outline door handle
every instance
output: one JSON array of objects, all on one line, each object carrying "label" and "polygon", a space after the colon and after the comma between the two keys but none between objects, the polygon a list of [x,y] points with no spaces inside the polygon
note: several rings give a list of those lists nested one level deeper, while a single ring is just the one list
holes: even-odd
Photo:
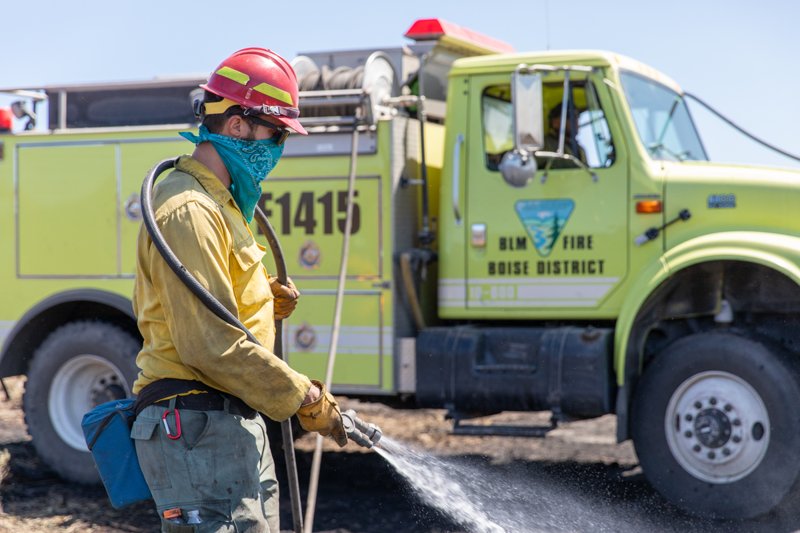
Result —
[{"label": "door handle", "polygon": [[461,216],[459,203],[460,197],[460,172],[461,150],[464,140],[464,134],[458,134],[455,142],[453,154],[452,194],[452,202],[453,210],[457,225],[461,223]]}]

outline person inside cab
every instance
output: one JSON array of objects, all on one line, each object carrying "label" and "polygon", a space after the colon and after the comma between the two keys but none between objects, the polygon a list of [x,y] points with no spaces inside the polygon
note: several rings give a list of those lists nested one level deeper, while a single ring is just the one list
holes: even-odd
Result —
[{"label": "person inside cab", "polygon": [[[579,110],[573,106],[568,106],[566,116],[563,153],[574,156],[583,163],[587,163],[585,151],[577,140]],[[558,153],[563,112],[563,106],[561,102],[549,110],[544,141],[543,151]],[[550,168],[575,168],[575,163],[566,159],[553,159]],[[542,161],[539,166],[545,166],[548,161]]]}]

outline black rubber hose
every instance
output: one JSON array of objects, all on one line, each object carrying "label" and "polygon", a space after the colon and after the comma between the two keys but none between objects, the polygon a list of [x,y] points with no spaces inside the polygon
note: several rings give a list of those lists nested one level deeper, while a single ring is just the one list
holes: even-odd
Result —
[{"label": "black rubber hose", "polygon": [[154,167],[145,178],[142,186],[141,195],[143,222],[155,246],[170,268],[178,277],[203,304],[218,317],[228,323],[235,326],[244,331],[250,341],[256,344],[260,344],[248,329],[226,308],[203,287],[185,267],[168,246],[155,221],[152,206],[152,191],[155,180],[160,174],[175,166],[175,159],[166,159]]},{"label": "black rubber hose", "polygon": [[[169,247],[155,221],[152,205],[152,193],[156,179],[163,173],[175,166],[176,158],[162,160],[147,174],[143,182],[141,192],[141,201],[143,221],[153,243],[170,268],[195,296],[213,313],[219,318],[243,331],[252,343],[262,345],[249,330],[203,286],[195,278],[185,267]],[[299,484],[291,423],[289,419],[281,423],[283,444],[287,468],[292,509],[294,532],[302,533],[302,505],[300,499]],[[255,213],[256,222],[266,237],[274,258],[277,278],[281,284],[286,285],[288,277],[283,253],[275,231],[263,211],[257,205]],[[282,331],[282,321],[276,321],[276,333],[274,353],[286,362],[283,354]]]},{"label": "black rubber hose", "polygon": [[716,116],[741,133],[749,138],[765,147],[793,160],[800,162],[800,156],[788,152],[772,144],[757,137],[749,132],[726,117],[703,100],[691,93],[684,93],[685,96],[695,101]]},{"label": "black rubber hose", "polygon": [[[287,469],[287,476],[289,485],[294,531],[298,533],[303,532],[303,515],[299,484],[299,479],[295,456],[293,430],[290,420],[281,421],[282,441]],[[274,258],[278,282],[283,285],[287,284],[288,276],[283,252],[275,230],[260,207],[256,206],[255,217],[257,224],[265,236]],[[284,361],[288,362],[283,352],[283,333],[282,320],[276,320],[275,337],[273,352]]]}]

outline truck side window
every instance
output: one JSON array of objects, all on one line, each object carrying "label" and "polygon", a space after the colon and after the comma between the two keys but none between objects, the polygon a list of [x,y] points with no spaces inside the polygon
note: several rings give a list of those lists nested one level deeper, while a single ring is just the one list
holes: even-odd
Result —
[{"label": "truck side window", "polygon": [[491,86],[484,90],[482,97],[482,106],[484,141],[487,168],[496,171],[503,155],[514,148],[512,119],[513,113],[510,95],[510,85]]},{"label": "truck side window", "polygon": [[[572,85],[567,115],[568,124],[564,142],[564,151],[576,157],[592,168],[610,167],[616,158],[608,124],[593,85],[585,80],[579,80]],[[483,130],[486,165],[489,170],[496,171],[503,155],[513,148],[512,116],[513,112],[510,97],[510,84],[486,87],[482,95]],[[545,137],[543,151],[556,152],[558,148],[563,92],[563,82],[543,84],[543,112]],[[550,169],[576,168],[573,162],[545,156],[537,157],[538,166],[543,169],[550,159]]]},{"label": "truck side window", "polygon": [[[576,80],[570,87],[567,109],[564,145],[564,153],[571,154],[591,168],[602,168],[610,166],[616,157],[608,125],[593,84],[587,80]],[[543,110],[545,139],[544,151],[554,152],[558,151],[563,102],[563,82],[543,84]],[[571,161],[544,156],[539,156],[536,161],[541,169],[550,163],[550,169],[575,168],[575,164]]]},{"label": "truck side window", "polygon": [[578,116],[578,127],[577,140],[584,147],[587,165],[592,168],[610,167],[615,159],[615,152],[608,124],[598,98],[593,84],[587,83],[585,90],[587,106]]}]

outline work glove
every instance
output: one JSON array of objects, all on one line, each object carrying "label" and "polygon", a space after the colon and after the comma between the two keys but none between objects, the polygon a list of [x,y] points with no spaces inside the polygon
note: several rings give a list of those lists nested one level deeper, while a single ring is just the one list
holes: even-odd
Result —
[{"label": "work glove", "polygon": [[325,388],[323,384],[315,379],[311,383],[320,389],[320,394],[317,399],[300,407],[296,413],[301,426],[305,431],[316,432],[323,436],[331,436],[340,447],[344,447],[347,443],[347,436],[343,424],[341,412],[335,399]]},{"label": "work glove", "polygon": [[296,287],[290,278],[287,278],[287,285],[282,285],[278,280],[276,276],[270,279],[270,287],[274,297],[274,314],[276,320],[283,320],[289,317],[296,308],[300,294]]}]

